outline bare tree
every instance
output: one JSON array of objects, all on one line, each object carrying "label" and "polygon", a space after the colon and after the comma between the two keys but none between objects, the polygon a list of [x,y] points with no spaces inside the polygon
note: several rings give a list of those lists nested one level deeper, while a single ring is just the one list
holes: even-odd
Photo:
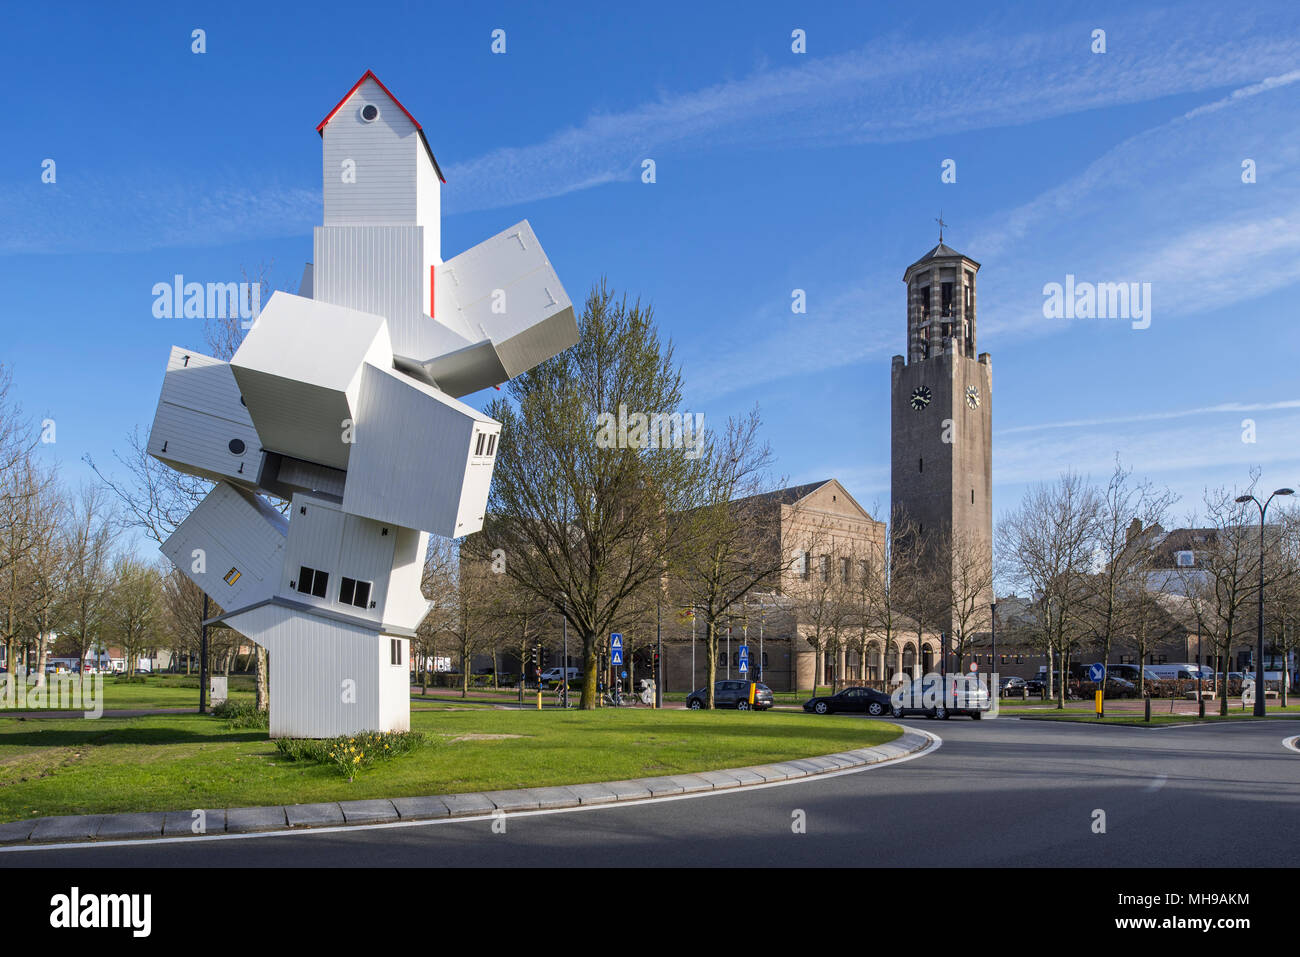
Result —
[{"label": "bare tree", "polygon": [[774,589],[789,560],[781,554],[782,510],[780,496],[769,492],[773,484],[769,472],[773,457],[770,447],[758,439],[761,420],[756,407],[743,418],[729,418],[725,431],[707,446],[704,501],[689,513],[672,519],[690,528],[672,562],[675,596],[703,620],[705,635],[707,708],[713,708],[717,668],[719,625],[725,618],[733,617],[757,588]]},{"label": "bare tree", "polygon": [[1101,506],[1097,492],[1075,473],[1065,473],[1053,485],[1039,484],[1027,490],[1018,509],[1007,517],[998,528],[999,552],[1007,557],[1009,576],[1033,595],[1040,639],[1047,652],[1047,671],[1050,684],[1056,659],[1060,658],[1060,680],[1056,688],[1058,708],[1064,708],[1065,682],[1070,658],[1084,636],[1081,617],[1086,594],[1085,586],[1092,560],[1092,546],[1096,536],[1097,517]]},{"label": "bare tree", "polygon": [[[1163,522],[1176,497],[1167,490],[1157,490],[1150,482],[1133,482],[1131,469],[1125,469],[1117,457],[1115,468],[1105,489],[1099,495],[1093,542],[1094,572],[1084,579],[1083,619],[1090,638],[1098,646],[1104,671],[1101,687],[1104,692],[1114,642],[1123,634],[1141,635],[1144,644],[1154,612],[1148,591],[1153,552],[1151,535]],[[1140,681],[1142,693],[1146,699],[1146,682]],[[1144,657],[1139,653],[1139,670]]]},{"label": "bare tree", "polygon": [[76,643],[78,660],[83,663],[90,646],[98,639],[102,625],[104,605],[109,586],[108,574],[112,548],[118,533],[116,517],[104,491],[99,486],[87,485],[82,487],[71,505],[63,531],[64,545],[67,556],[67,573],[64,596],[64,624]]},{"label": "bare tree", "polygon": [[[17,642],[29,622],[25,607],[32,586],[30,556],[44,538],[46,504],[56,488],[55,470],[41,467],[28,450],[21,458],[14,459],[0,479],[0,547],[0,599],[4,610],[3,635],[6,648],[6,659],[13,669]],[[24,660],[24,667],[30,671],[31,663]]]},{"label": "bare tree", "polygon": [[[1198,549],[1195,569],[1179,569],[1192,612],[1201,629],[1202,637],[1208,638],[1223,664],[1225,693],[1220,697],[1220,714],[1227,715],[1226,674],[1234,644],[1253,631],[1255,617],[1252,612],[1258,599],[1260,547],[1260,529],[1253,517],[1258,514],[1250,503],[1235,502],[1237,492],[1219,488],[1206,491],[1203,498],[1205,512],[1203,520],[1193,516],[1189,523],[1191,528],[1203,524],[1206,540],[1202,549]],[[1265,545],[1275,551],[1281,535],[1265,538]],[[1273,573],[1275,581],[1286,574],[1286,569],[1275,567]],[[1256,470],[1247,492],[1253,490],[1259,477]]]},{"label": "bare tree", "polygon": [[459,559],[454,568],[447,568],[446,574],[454,576],[454,588],[449,588],[454,603],[443,625],[443,631],[451,640],[461,659],[462,697],[467,697],[474,656],[499,644],[505,634],[508,619],[505,613],[504,596],[494,585],[494,576],[489,564],[478,558],[473,544],[461,549]]},{"label": "bare tree", "polygon": [[159,569],[131,556],[123,555],[114,562],[112,573],[113,581],[108,609],[108,634],[120,646],[126,659],[127,676],[134,675],[137,660],[155,647],[161,594]]},{"label": "bare tree", "polygon": [[946,551],[951,557],[952,575],[950,587],[940,593],[947,600],[942,619],[952,625],[951,643],[957,671],[961,671],[965,658],[970,654],[975,636],[989,629],[993,588],[993,570],[992,555],[977,538],[959,530],[947,536]]},{"label": "bare tree", "polygon": [[439,639],[446,637],[455,617],[458,601],[455,571],[456,549],[454,540],[434,537],[425,556],[421,587],[423,595],[430,603],[429,612],[421,622],[412,641],[413,655],[418,661],[422,695],[428,690],[428,664],[431,659],[436,659]]},{"label": "bare tree", "polygon": [[65,589],[68,570],[67,556],[61,532],[60,523],[66,502],[52,469],[48,479],[29,500],[27,512],[31,545],[20,565],[24,585],[22,601],[36,653],[37,687],[44,685],[46,660],[59,624],[60,601]]},{"label": "bare tree", "polygon": [[857,577],[850,591],[850,600],[856,604],[860,646],[865,669],[867,652],[870,642],[881,641],[882,667],[881,681],[887,682],[891,676],[891,649],[897,646],[897,636],[908,627],[904,611],[906,603],[904,589],[911,566],[918,558],[909,551],[918,543],[917,529],[902,508],[895,507],[879,554],[853,555],[858,567]]}]

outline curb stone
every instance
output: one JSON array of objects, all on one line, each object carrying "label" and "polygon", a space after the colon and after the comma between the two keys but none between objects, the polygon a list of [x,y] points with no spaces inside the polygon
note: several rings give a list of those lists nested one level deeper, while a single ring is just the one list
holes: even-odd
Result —
[{"label": "curb stone", "polygon": [[[920,751],[932,741],[929,735],[906,729],[903,735],[886,744],[828,755],[755,766],[616,781],[457,794],[207,810],[205,834],[235,834],[477,816],[493,813],[586,806],[741,788],[753,785],[788,781],[895,760]],[[0,845],[27,845],[192,836],[193,811],[184,811],[44,817],[0,824]]]}]

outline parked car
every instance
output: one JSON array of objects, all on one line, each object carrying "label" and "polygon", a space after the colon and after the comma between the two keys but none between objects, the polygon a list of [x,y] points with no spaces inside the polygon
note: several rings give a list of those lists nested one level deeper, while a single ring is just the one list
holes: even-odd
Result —
[{"label": "parked car", "polygon": [[1006,676],[999,679],[999,693],[1004,696],[1011,694],[1020,694],[1024,692],[1027,686],[1027,682],[1024,678],[1017,676]]},{"label": "parked car", "polygon": [[1136,697],[1138,693],[1136,685],[1131,681],[1118,677],[1108,675],[1106,681],[1106,697]]},{"label": "parked car", "polygon": [[[1043,694],[1046,684],[1045,674],[1042,673],[1032,678],[1026,680],[1025,687],[1031,695],[1039,695]],[[1060,677],[1059,673],[1054,675],[1053,688],[1055,691],[1055,686],[1059,684]]]},{"label": "parked car", "polygon": [[878,716],[891,712],[892,702],[888,693],[865,687],[854,687],[845,689],[833,695],[814,697],[803,704],[803,709],[807,712],[820,714],[843,713],[864,713]]},{"label": "parked car", "polygon": [[[922,714],[930,718],[946,719],[954,715],[966,715],[977,721],[988,708],[991,700],[988,691],[982,684],[974,687],[963,686],[957,676],[927,675],[895,690],[891,700],[891,714],[896,717],[903,717],[909,714]],[[941,695],[939,683],[941,679],[947,686],[947,695]]]},{"label": "parked car", "polygon": [[[753,710],[767,710],[774,705],[774,697],[771,689],[766,684],[737,680],[715,681],[714,692],[715,707],[720,708],[735,708],[739,710],[749,710],[751,706],[749,701],[751,684],[755,685]],[[707,689],[699,689],[688,696],[686,703],[687,709],[698,710],[707,707]]]},{"label": "parked car", "polygon": [[566,669],[562,667],[553,667],[544,672],[539,676],[542,683],[558,683],[565,680],[565,673],[567,670],[567,679],[571,683],[579,676],[579,669],[576,667],[570,667]]}]

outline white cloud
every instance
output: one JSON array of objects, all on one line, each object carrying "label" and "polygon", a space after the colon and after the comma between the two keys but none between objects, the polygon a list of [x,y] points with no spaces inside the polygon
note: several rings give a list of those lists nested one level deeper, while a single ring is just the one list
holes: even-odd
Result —
[{"label": "white cloud", "polygon": [[1291,68],[1300,54],[1300,37],[1278,25],[1269,32],[1255,31],[1253,23],[1230,10],[1205,9],[1188,19],[1185,7],[1107,18],[1111,50],[1102,56],[1089,52],[1090,21],[1071,22],[1040,33],[1008,34],[1004,24],[962,25],[960,32],[881,37],[849,53],[808,58],[798,66],[761,70],[745,78],[671,96],[619,112],[595,114],[538,144],[500,149],[449,168],[445,210],[459,212],[529,202],[619,180],[632,180],[645,156],[666,152],[702,151],[719,147],[805,147],[927,139],[935,136],[934,116],[943,115],[943,135],[1032,122],[1082,111],[1246,83]]}]

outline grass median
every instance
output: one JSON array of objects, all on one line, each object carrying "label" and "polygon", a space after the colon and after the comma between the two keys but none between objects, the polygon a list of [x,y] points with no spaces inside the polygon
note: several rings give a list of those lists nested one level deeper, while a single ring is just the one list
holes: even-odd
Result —
[{"label": "grass median", "polygon": [[761,764],[876,745],[897,738],[901,729],[882,722],[776,713],[613,710],[582,712],[482,710],[413,711],[411,729],[428,734],[434,744],[361,773],[351,782],[325,766],[286,761],[262,730],[234,730],[216,716],[177,714],[114,719],[0,719],[0,822],[48,815],[176,810],[395,797],[582,783]]}]

